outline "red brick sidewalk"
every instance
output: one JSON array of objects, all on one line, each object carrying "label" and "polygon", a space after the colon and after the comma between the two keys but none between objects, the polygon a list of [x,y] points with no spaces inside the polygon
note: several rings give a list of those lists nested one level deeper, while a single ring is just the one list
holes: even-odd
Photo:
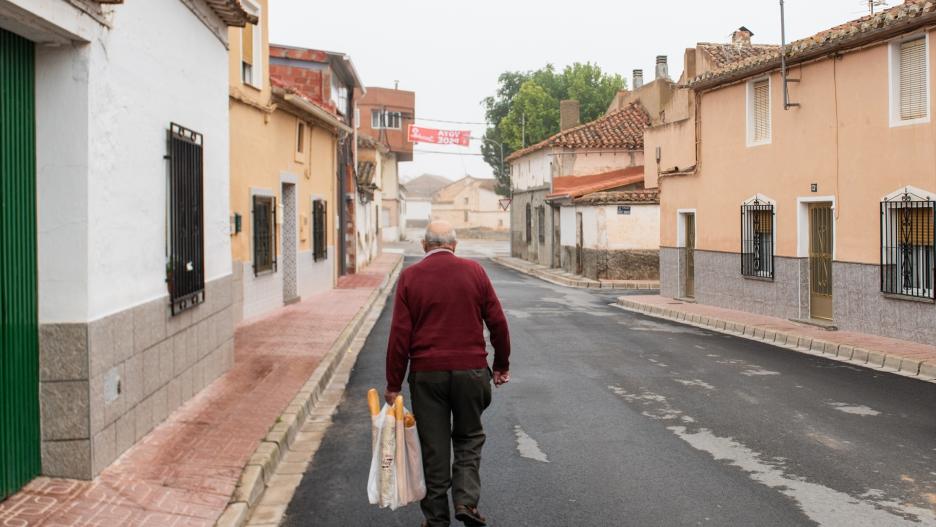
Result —
[{"label": "red brick sidewalk", "polygon": [[230,500],[244,466],[274,422],[305,383],[340,334],[393,269],[401,256],[386,254],[377,259],[370,267],[338,287],[239,326],[235,334],[235,364],[230,370],[178,410],[92,482],[40,477],[0,505],[0,527],[42,526],[47,527],[95,526],[102,527],[167,527],[212,526]]},{"label": "red brick sidewalk", "polygon": [[803,351],[825,354],[845,361],[870,367],[893,371],[930,380],[936,379],[936,346],[848,331],[828,331],[822,328],[778,318],[676,300],[658,295],[620,296],[619,304],[627,309],[643,312],[650,315],[705,326],[718,331],[734,333]]}]

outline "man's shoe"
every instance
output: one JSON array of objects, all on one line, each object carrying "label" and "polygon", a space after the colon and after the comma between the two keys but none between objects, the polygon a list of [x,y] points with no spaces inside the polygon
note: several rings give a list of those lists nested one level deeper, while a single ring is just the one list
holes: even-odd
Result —
[{"label": "man's shoe", "polygon": [[476,507],[471,507],[463,505],[457,505],[455,508],[455,517],[469,527],[486,527],[486,519],[481,515]]}]

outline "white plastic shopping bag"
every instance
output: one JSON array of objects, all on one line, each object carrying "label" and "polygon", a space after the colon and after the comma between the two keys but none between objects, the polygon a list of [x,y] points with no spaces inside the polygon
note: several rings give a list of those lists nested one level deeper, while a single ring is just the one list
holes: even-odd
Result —
[{"label": "white plastic shopping bag", "polygon": [[403,406],[402,397],[398,397],[394,406],[386,405],[378,412],[374,413],[379,403],[376,389],[369,392],[372,421],[372,457],[367,489],[369,502],[380,507],[388,507],[393,510],[424,498],[426,493],[421,454],[415,419]]}]

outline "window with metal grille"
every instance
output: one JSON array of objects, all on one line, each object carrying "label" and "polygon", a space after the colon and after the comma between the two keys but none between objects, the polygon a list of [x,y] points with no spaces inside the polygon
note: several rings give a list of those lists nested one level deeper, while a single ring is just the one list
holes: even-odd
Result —
[{"label": "window with metal grille", "polygon": [[525,209],[525,239],[528,243],[532,241],[532,209],[531,204],[527,203]]},{"label": "window with metal grille", "polygon": [[934,299],[934,266],[936,266],[936,254],[934,254],[934,203],[932,199],[908,191],[881,202],[881,292],[912,297]]},{"label": "window with metal grille", "polygon": [[327,221],[327,203],[323,200],[313,200],[313,257],[314,261],[324,260],[327,259],[327,231],[326,227]]},{"label": "window with metal grille", "polygon": [[168,214],[169,218],[169,259],[167,263],[167,282],[170,294],[171,310],[173,315],[202,303],[205,297],[203,191],[203,138],[201,134],[172,123],[168,132],[169,192]]},{"label": "window with metal grille", "polygon": [[372,129],[401,129],[402,125],[402,113],[391,111],[374,109],[372,112]]},{"label": "window with metal grille", "polygon": [[253,200],[253,265],[255,276],[263,273],[276,271],[276,201],[274,197],[268,196],[254,195]]},{"label": "window with metal grille", "polygon": [[771,136],[770,89],[770,84],[769,79],[760,80],[752,82],[750,86],[749,129],[749,142],[753,144],[758,144],[770,142]]},{"label": "window with metal grille", "polygon": [[741,237],[742,241],[741,260],[741,271],[744,276],[774,279],[774,205],[757,199],[741,205]]},{"label": "window with metal grille", "polygon": [[537,209],[537,223],[538,239],[540,243],[545,243],[545,207],[540,205]]},{"label": "window with metal grille", "polygon": [[903,121],[925,118],[928,114],[927,63],[926,48],[926,38],[919,38],[914,40],[899,43],[898,56],[897,89],[899,118]]}]

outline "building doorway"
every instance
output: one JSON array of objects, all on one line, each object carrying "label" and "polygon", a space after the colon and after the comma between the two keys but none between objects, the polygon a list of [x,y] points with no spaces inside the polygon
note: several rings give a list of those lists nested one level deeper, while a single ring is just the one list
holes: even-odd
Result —
[{"label": "building doorway", "polygon": [[833,236],[833,223],[832,204],[828,202],[821,203],[810,203],[808,208],[809,226],[809,271],[810,293],[810,316],[815,319],[832,320],[833,316],[832,282]]},{"label": "building doorway", "polygon": [[553,224],[552,241],[552,268],[561,268],[561,228],[560,220],[561,216],[559,207],[552,207]]},{"label": "building doorway", "polygon": [[283,259],[282,263],[283,279],[283,304],[292,304],[299,300],[298,292],[297,273],[298,239],[296,184],[283,182],[282,187],[282,196],[281,200],[283,209],[282,220],[282,249]]},{"label": "building doorway", "polygon": [[0,199],[4,204],[0,214],[0,273],[0,358],[0,500],[12,494],[40,473],[40,447],[38,325],[36,203],[35,79],[34,43],[0,28],[0,117]]},{"label": "building doorway", "polygon": [[683,214],[685,234],[685,260],[684,283],[684,296],[691,299],[695,298],[694,275],[694,254],[696,242],[695,223],[695,213]]}]

